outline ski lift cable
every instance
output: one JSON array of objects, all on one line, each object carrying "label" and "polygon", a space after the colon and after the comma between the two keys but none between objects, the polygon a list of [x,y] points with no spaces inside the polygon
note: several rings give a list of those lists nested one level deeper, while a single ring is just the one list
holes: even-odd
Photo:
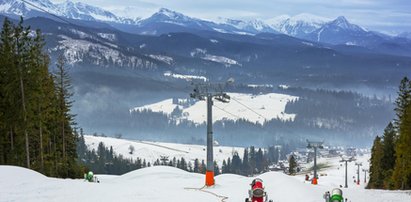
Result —
[{"label": "ski lift cable", "polygon": [[40,7],[32,3],[25,0],[18,0],[20,1],[27,4],[44,12],[52,16],[69,24],[75,26],[79,26],[77,25],[76,25],[69,21],[57,15],[52,13],[47,10]]},{"label": "ski lift cable", "polygon": [[241,119],[241,117],[239,117],[239,116],[232,113],[228,111],[226,111],[226,110],[215,105],[214,106],[214,107],[222,111],[226,112],[226,113],[231,115],[239,119]]},{"label": "ski lift cable", "polygon": [[265,118],[263,119],[268,120],[267,118],[254,110],[250,107],[244,104],[238,100],[233,97],[231,99],[243,106],[247,108],[249,110],[256,114],[260,117]]}]

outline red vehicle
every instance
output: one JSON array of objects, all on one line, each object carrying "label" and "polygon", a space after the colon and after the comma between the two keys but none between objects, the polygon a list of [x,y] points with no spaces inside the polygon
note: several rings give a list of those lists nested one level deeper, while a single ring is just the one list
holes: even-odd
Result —
[{"label": "red vehicle", "polygon": [[[251,189],[249,191],[249,198],[246,198],[245,202],[265,202],[268,200],[268,196],[266,192],[264,190],[263,182],[261,179],[257,178],[255,179],[254,179],[250,185],[251,185]],[[269,202],[272,202],[272,200],[269,200]]]}]

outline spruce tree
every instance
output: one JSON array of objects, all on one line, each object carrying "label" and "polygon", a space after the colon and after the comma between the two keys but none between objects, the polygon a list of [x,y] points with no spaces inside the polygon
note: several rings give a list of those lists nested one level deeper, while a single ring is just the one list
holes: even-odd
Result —
[{"label": "spruce tree", "polygon": [[381,165],[383,156],[383,147],[381,139],[378,135],[374,141],[373,146],[371,150],[370,169],[369,173],[370,175],[370,179],[368,184],[368,188],[376,188],[380,189],[383,188],[383,181],[384,179],[382,167]]},{"label": "spruce tree", "polygon": [[411,104],[409,104],[405,110],[403,115],[400,121],[399,130],[399,135],[396,146],[396,150],[395,150],[397,158],[396,159],[393,176],[393,181],[395,184],[395,188],[404,189],[411,189],[411,146],[410,148],[411,142]]},{"label": "spruce tree", "polygon": [[391,182],[392,177],[392,173],[394,168],[396,158],[395,155],[395,138],[396,132],[392,123],[390,122],[387,126],[384,131],[383,138],[383,155],[381,161],[381,169],[383,170],[384,178],[384,187],[387,188],[393,187],[392,180]]},{"label": "spruce tree", "polygon": [[200,173],[199,170],[199,165],[200,167],[199,162],[199,160],[196,158],[194,161],[194,165],[193,172],[196,173]]},{"label": "spruce tree", "polygon": [[296,173],[297,163],[295,158],[294,155],[291,155],[289,158],[289,169],[288,171],[290,175],[294,175]]},{"label": "spruce tree", "polygon": [[410,80],[406,77],[405,77],[401,80],[398,92],[398,96],[395,102],[396,107],[395,108],[396,115],[396,119],[394,120],[395,126],[397,129],[400,127],[401,121],[405,113],[405,111],[406,107],[410,104],[411,100],[411,91]]},{"label": "spruce tree", "polygon": [[248,150],[246,147],[244,150],[243,158],[242,171],[244,175],[247,175],[251,173],[251,167],[250,169],[249,159]]}]

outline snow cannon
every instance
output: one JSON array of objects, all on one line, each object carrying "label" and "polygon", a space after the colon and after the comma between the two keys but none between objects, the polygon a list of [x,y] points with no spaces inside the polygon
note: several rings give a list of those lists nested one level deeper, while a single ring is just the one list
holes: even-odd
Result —
[{"label": "snow cannon", "polygon": [[93,182],[94,180],[94,175],[92,171],[90,171],[86,174],[85,175],[85,180],[87,180],[89,182]]},{"label": "snow cannon", "polygon": [[342,190],[338,188],[336,188],[332,190],[330,202],[343,202],[344,198],[343,197]]},{"label": "snow cannon", "polygon": [[344,200],[342,193],[342,190],[338,188],[336,188],[332,190],[331,195],[328,191],[324,194],[324,198],[326,202],[343,202]]},{"label": "snow cannon", "polygon": [[[246,198],[245,202],[265,202],[268,200],[268,196],[266,192],[264,190],[263,182],[261,179],[257,178],[255,179],[254,179],[250,185],[251,185],[251,189],[249,191],[249,198]],[[269,202],[272,202],[272,200],[269,200]]]}]

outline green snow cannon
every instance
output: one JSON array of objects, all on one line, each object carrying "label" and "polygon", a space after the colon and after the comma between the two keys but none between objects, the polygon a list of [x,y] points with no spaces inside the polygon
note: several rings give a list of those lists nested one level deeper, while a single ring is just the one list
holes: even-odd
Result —
[{"label": "green snow cannon", "polygon": [[344,200],[342,192],[342,190],[338,188],[336,188],[332,190],[331,199],[330,197],[330,202],[343,202]]},{"label": "green snow cannon", "polygon": [[94,182],[94,177],[93,179],[94,175],[92,171],[90,171],[86,174],[85,175],[85,180],[87,180],[89,182]]},{"label": "green snow cannon", "polygon": [[332,190],[331,195],[329,191],[327,191],[324,195],[325,202],[343,202],[344,200],[344,199],[342,195],[342,190],[337,188],[336,188]]}]

